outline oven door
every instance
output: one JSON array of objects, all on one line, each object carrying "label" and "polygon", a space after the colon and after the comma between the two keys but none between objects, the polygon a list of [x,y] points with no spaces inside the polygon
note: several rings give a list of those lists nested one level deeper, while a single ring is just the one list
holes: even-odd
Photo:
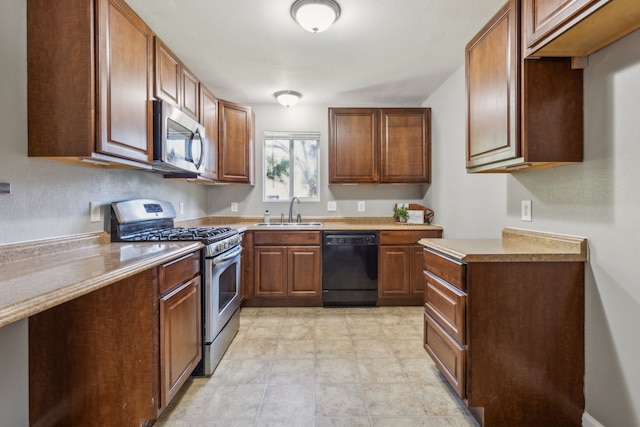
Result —
[{"label": "oven door", "polygon": [[239,306],[241,297],[240,290],[241,258],[242,246],[237,246],[229,251],[210,259],[205,260],[205,276],[204,317],[204,344],[210,344],[225,326]]}]

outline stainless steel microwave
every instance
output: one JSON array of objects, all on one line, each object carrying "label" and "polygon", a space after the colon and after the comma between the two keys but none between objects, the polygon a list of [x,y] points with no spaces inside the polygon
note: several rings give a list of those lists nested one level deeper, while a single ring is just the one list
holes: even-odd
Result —
[{"label": "stainless steel microwave", "polygon": [[198,122],[175,106],[163,101],[153,101],[153,168],[161,172],[170,173],[188,172],[197,173],[204,171],[204,157],[205,129]]}]

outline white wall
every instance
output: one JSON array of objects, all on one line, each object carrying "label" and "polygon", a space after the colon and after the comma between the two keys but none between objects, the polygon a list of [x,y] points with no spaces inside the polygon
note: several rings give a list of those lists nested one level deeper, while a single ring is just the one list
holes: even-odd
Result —
[{"label": "white wall", "polygon": [[[261,216],[266,209],[270,210],[272,220],[278,220],[281,212],[288,216],[288,202],[262,202],[263,183],[263,143],[262,136],[264,131],[313,131],[321,133],[320,146],[320,176],[319,182],[320,202],[304,202],[294,207],[294,215],[298,210],[304,218],[311,216],[337,217],[350,216],[393,216],[392,206],[398,202],[421,203],[428,186],[416,185],[388,185],[328,186],[328,106],[305,105],[303,97],[301,102],[294,107],[286,108],[276,103],[256,105],[252,106],[256,115],[255,137],[255,165],[256,183],[255,187],[229,186],[212,186],[209,191],[209,212],[214,215]],[[337,212],[327,212],[327,201],[337,201]],[[357,200],[365,201],[365,212],[357,212]],[[230,212],[231,202],[239,202],[239,210],[237,214]],[[367,105],[354,105],[355,108]]]},{"label": "white wall", "polygon": [[[640,30],[591,56],[585,74],[585,155],[583,163],[551,169],[525,172],[512,175],[467,175],[464,168],[464,68],[460,69],[423,104],[433,108],[434,152],[433,185],[424,200],[435,209],[448,237],[498,237],[503,226],[508,226],[583,236],[589,240],[590,260],[586,266],[586,365],[585,388],[587,420],[593,418],[606,427],[640,425],[640,364],[640,335],[637,330],[640,320],[640,283],[637,263],[640,258],[640,228],[638,220],[640,213],[640,169],[637,162],[640,157]],[[533,222],[520,221],[520,200],[532,200]]]}]

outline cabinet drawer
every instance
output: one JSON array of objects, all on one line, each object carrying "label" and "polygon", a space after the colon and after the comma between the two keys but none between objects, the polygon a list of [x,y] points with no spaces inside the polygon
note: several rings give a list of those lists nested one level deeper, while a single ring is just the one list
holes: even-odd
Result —
[{"label": "cabinet drawer", "polygon": [[195,252],[182,257],[164,264],[159,267],[159,293],[162,294],[179,284],[185,282],[200,272],[200,252]]},{"label": "cabinet drawer", "polygon": [[415,245],[421,238],[441,238],[441,230],[421,230],[417,231],[379,231],[379,245]]},{"label": "cabinet drawer", "polygon": [[291,231],[256,231],[254,234],[254,245],[321,245],[321,235],[319,231],[309,231],[305,232]]},{"label": "cabinet drawer", "polygon": [[462,399],[466,398],[466,360],[467,350],[450,336],[446,332],[429,314],[424,313],[424,348],[434,361],[447,380]]},{"label": "cabinet drawer", "polygon": [[461,290],[466,291],[466,264],[437,254],[425,248],[424,255],[425,269],[445,280]]},{"label": "cabinet drawer", "polygon": [[460,343],[466,344],[465,333],[465,319],[466,301],[467,297],[465,293],[447,283],[430,272],[425,271],[426,284],[425,295],[425,311],[429,314],[451,335]]}]

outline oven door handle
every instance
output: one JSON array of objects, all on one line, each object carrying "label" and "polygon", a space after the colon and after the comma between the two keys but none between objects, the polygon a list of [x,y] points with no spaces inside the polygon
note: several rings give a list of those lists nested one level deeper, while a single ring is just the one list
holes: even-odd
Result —
[{"label": "oven door handle", "polygon": [[212,260],[212,264],[215,265],[221,264],[234,258],[242,252],[243,250],[242,246],[239,246],[235,249],[234,249],[228,253],[224,254],[224,256],[220,257],[214,257]]}]

